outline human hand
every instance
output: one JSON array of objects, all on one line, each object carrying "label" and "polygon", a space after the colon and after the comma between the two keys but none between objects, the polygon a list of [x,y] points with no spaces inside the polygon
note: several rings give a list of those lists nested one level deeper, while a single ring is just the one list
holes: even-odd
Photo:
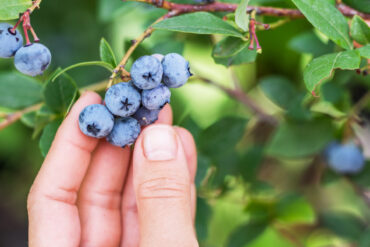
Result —
[{"label": "human hand", "polygon": [[114,146],[103,140],[99,140],[86,136],[80,132],[78,125],[78,115],[84,107],[91,104],[101,103],[101,98],[96,93],[86,92],[76,103],[60,127],[50,150],[33,184],[28,199],[29,229],[29,247],[48,247],[101,246],[108,247],[112,246],[135,247],[198,246],[193,225],[195,210],[195,202],[196,194],[194,180],[196,169],[196,150],[193,138],[189,132],[182,128],[170,126],[172,122],[171,108],[167,105],[161,112],[157,123],[144,129],[137,140],[133,151],[128,147],[123,149]]}]

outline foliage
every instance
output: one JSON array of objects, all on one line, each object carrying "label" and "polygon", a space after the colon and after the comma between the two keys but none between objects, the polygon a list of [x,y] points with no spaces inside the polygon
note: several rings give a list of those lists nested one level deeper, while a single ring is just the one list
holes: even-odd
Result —
[{"label": "foliage", "polygon": [[[338,175],[328,169],[323,158],[324,148],[333,140],[351,140],[357,138],[351,127],[359,120],[365,121],[369,111],[369,77],[358,75],[355,71],[368,71],[370,55],[370,28],[358,14],[350,20],[343,15],[330,0],[242,0],[233,14],[202,12],[186,13],[163,20],[153,26],[154,32],[134,51],[128,62],[127,69],[134,59],[144,54],[178,52],[190,60],[191,69],[195,76],[185,87],[173,93],[174,122],[188,129],[196,140],[198,152],[198,170],[196,178],[198,193],[196,228],[201,246],[249,246],[302,246],[313,247],[336,246],[357,246],[364,247],[369,245],[369,206],[364,198],[369,187],[370,165],[360,174],[351,176]],[[69,0],[70,5],[76,4],[76,11],[90,20],[99,18],[93,27],[86,20],[86,38],[80,35],[82,27],[75,27],[76,23],[67,21],[61,37],[56,31],[49,36],[51,25],[42,20],[60,12],[57,4],[46,0],[39,11],[32,15],[35,29],[40,28],[40,35],[51,48],[55,61],[53,67],[45,75],[35,78],[26,77],[11,69],[7,61],[0,63],[0,109],[2,116],[36,105],[41,107],[23,115],[20,121],[33,131],[32,137],[38,139],[42,155],[46,155],[59,125],[83,90],[91,88],[103,93],[110,74],[119,63],[117,59],[127,52],[132,40],[165,12],[147,5],[99,0],[96,4],[98,12],[95,17],[95,9]],[[275,25],[281,18],[246,13],[247,6],[254,5],[297,8],[304,14],[304,19],[289,19],[287,23]],[[0,20],[15,19],[32,4],[30,0],[0,0]],[[271,24],[271,29],[257,32],[264,53],[258,54],[256,49],[249,49],[250,18],[255,15],[258,22]],[[369,11],[359,1],[346,0],[346,4],[361,11]],[[100,66],[105,70],[93,69],[89,66]],[[0,143],[0,151],[7,145]],[[68,39],[77,38],[71,44]],[[182,4],[190,1],[178,0]]]}]

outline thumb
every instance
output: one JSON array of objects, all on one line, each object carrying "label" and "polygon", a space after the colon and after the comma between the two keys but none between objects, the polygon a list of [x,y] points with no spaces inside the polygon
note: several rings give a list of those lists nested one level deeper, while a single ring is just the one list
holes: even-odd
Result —
[{"label": "thumb", "polygon": [[191,204],[191,180],[183,147],[180,138],[172,126],[155,124],[145,129],[136,142],[133,159],[134,185],[138,209],[140,229],[140,247],[147,247],[188,246],[191,247],[198,246],[196,239],[192,221]]}]

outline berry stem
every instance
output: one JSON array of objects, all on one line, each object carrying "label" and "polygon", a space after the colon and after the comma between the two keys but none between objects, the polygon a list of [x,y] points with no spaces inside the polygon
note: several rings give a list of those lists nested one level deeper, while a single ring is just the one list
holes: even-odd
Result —
[{"label": "berry stem", "polygon": [[20,14],[20,16],[17,22],[11,30],[12,33],[15,33],[17,28],[22,21],[23,23],[23,28],[26,40],[26,45],[30,45],[31,44],[27,31],[30,30],[33,36],[35,42],[39,42],[39,38],[37,37],[36,33],[32,27],[31,25],[30,16],[30,15],[37,7],[38,9],[42,0],[35,0],[34,2],[33,0],[32,6],[26,10],[23,14]]}]

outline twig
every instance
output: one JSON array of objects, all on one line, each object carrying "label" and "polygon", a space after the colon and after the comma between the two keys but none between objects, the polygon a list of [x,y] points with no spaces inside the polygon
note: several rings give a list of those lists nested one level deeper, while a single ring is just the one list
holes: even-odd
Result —
[{"label": "twig", "polygon": [[5,128],[18,120],[25,114],[30,112],[35,111],[41,108],[42,104],[43,103],[38,103],[40,104],[33,105],[24,109],[20,110],[19,111],[7,114],[5,114],[1,117],[6,118],[1,122],[0,123],[0,130],[4,129]]},{"label": "twig", "polygon": [[297,237],[287,229],[285,229],[282,227],[276,227],[274,228],[278,230],[277,231],[281,233],[281,235],[285,236],[288,240],[296,246],[299,247],[304,247],[304,246],[298,238],[297,240]]},{"label": "twig", "polygon": [[[0,123],[0,130],[1,130],[5,128],[19,120],[24,114],[31,112],[36,111],[40,109],[43,103],[38,103],[38,104],[30,106],[24,109],[15,112],[7,113],[0,113],[0,118],[1,118],[5,119]],[[82,93],[85,91],[101,91],[105,89],[108,82],[108,81],[105,80],[82,88],[80,89],[80,93]]]},{"label": "twig", "polygon": [[[210,12],[234,12],[238,5],[229,3],[215,2],[210,4],[202,5],[180,4],[170,2],[163,0],[133,0],[138,2],[142,2],[157,6],[157,7],[169,10],[174,10],[178,11],[177,15],[180,14],[186,13],[203,11]],[[248,6],[247,12],[251,12],[255,10],[257,15],[261,15],[270,16],[280,17],[284,16],[292,18],[300,18],[304,17],[302,13],[297,9],[291,9],[270,7],[260,6]],[[349,17],[353,17],[354,15],[358,15],[365,19],[370,19],[370,14],[365,13],[355,10],[348,6],[343,4],[336,5],[343,15]]]},{"label": "twig", "polygon": [[134,51],[140,43],[144,41],[147,37],[149,37],[154,30],[152,26],[167,18],[176,14],[176,12],[171,11],[164,15],[159,18],[146,29],[139,37],[134,40],[132,40],[132,44],[130,48],[129,48],[120,62],[114,70],[109,80],[107,87],[108,88],[112,86],[114,78],[117,76],[120,71],[122,72],[121,76],[123,80],[127,80],[126,81],[130,79],[130,74],[129,72],[125,70],[125,66],[128,60]]},{"label": "twig", "polygon": [[42,0],[35,0],[34,2],[33,0],[32,6],[29,8],[28,9],[30,12],[31,14],[36,8],[37,10],[40,6]]},{"label": "twig", "polygon": [[197,79],[214,86],[218,88],[223,91],[231,97],[242,103],[245,106],[251,110],[260,120],[271,124],[275,126],[278,122],[276,118],[264,112],[249,96],[239,89],[235,89],[235,90],[228,88],[220,84],[206,78],[197,76],[191,79]]}]

